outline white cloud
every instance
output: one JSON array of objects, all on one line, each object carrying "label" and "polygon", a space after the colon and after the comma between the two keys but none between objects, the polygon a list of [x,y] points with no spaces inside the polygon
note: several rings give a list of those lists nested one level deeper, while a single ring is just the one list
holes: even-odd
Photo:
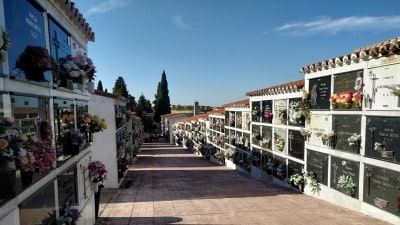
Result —
[{"label": "white cloud", "polygon": [[125,6],[130,4],[131,3],[127,0],[107,0],[95,6],[90,7],[89,10],[84,13],[85,16],[90,16],[90,15],[106,13],[113,10],[124,7]]},{"label": "white cloud", "polygon": [[172,22],[178,27],[184,29],[190,29],[191,27],[190,25],[183,20],[182,16],[178,15],[177,15],[172,18]]},{"label": "white cloud", "polygon": [[347,17],[336,19],[332,19],[328,17],[324,17],[314,21],[302,22],[288,23],[276,28],[277,31],[284,33],[295,35],[310,35],[324,33],[331,34],[335,34],[342,31],[367,31],[369,30],[375,32],[391,30],[400,28],[400,16],[393,16],[371,17],[363,17],[353,16],[351,17]]}]

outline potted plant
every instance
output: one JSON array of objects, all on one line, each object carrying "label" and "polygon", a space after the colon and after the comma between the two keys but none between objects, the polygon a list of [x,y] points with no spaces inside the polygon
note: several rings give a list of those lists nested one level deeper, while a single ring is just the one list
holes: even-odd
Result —
[{"label": "potted plant", "polygon": [[89,163],[88,167],[89,173],[92,183],[92,187],[95,194],[95,215],[96,219],[98,218],[99,204],[100,204],[101,188],[105,187],[103,186],[102,182],[107,179],[107,171],[105,166],[102,162],[97,160],[98,161],[93,161]]}]

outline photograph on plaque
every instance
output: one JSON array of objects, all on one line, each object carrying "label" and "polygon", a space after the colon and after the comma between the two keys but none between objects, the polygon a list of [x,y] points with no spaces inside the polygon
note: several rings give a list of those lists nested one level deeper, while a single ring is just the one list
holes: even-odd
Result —
[{"label": "photograph on plaque", "polygon": [[364,169],[364,186],[363,201],[372,205],[380,209],[396,215],[396,216],[400,216],[400,192],[399,194],[400,186],[400,172],[395,171],[384,168],[374,166],[365,164]]},{"label": "photograph on plaque", "polygon": [[304,137],[299,130],[289,130],[288,143],[288,155],[292,156],[299,159],[304,160]]},{"label": "photograph on plaque", "polygon": [[366,121],[365,153],[366,156],[383,160],[399,164],[398,156],[400,153],[400,125],[400,117],[387,117],[371,116],[367,116]]},{"label": "photograph on plaque", "polygon": [[359,154],[360,152],[361,140],[362,142],[361,135],[361,116],[357,115],[333,115],[333,126],[336,137],[335,149],[352,153]]},{"label": "photograph on plaque", "polygon": [[286,148],[287,142],[286,133],[286,129],[279,128],[275,128],[274,131],[274,151],[280,152],[284,153]]},{"label": "photograph on plaque", "polygon": [[398,73],[400,70],[400,64],[393,64],[391,65],[382,66],[371,69],[366,73],[369,75],[365,75],[365,91],[366,101],[364,105],[370,109],[389,110],[393,109],[398,110],[400,107],[400,99],[399,95],[400,85],[400,77]]},{"label": "photograph on plaque", "polygon": [[274,122],[274,124],[287,125],[288,115],[287,104],[287,100],[285,99],[274,100],[274,115],[275,115],[273,120]]},{"label": "photograph on plaque", "polygon": [[362,110],[364,84],[363,79],[363,70],[355,70],[357,71],[352,71],[334,75],[333,92],[329,99],[333,110]]},{"label": "photograph on plaque", "polygon": [[358,189],[359,177],[360,163],[337,157],[332,156],[331,159],[331,188],[335,189],[354,198],[358,198]]},{"label": "photograph on plaque", "polygon": [[315,174],[316,178],[317,181],[322,184],[327,185],[328,181],[328,155],[324,153],[319,152],[307,149],[307,169],[305,169],[309,172],[313,172]]},{"label": "photograph on plaque", "polygon": [[309,80],[309,90],[308,90],[310,101],[311,109],[318,110],[329,110],[330,108],[330,101],[331,89],[331,76],[325,76],[323,77],[315,78]]},{"label": "photograph on plaque", "polygon": [[262,105],[263,109],[262,114],[262,122],[267,123],[272,123],[273,115],[272,100],[264,100],[263,102],[262,100]]}]

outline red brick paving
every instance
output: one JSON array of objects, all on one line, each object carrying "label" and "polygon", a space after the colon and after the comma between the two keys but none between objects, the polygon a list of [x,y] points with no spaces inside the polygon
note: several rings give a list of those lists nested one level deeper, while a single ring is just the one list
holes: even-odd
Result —
[{"label": "red brick paving", "polygon": [[303,194],[293,192],[253,180],[223,166],[217,166],[179,147],[165,143],[145,143],[130,168],[124,180],[124,187],[116,190],[108,189],[103,189],[98,225],[189,224],[249,224],[272,225],[301,225],[305,224],[332,225],[381,225],[389,224],[360,213],[355,212]]}]

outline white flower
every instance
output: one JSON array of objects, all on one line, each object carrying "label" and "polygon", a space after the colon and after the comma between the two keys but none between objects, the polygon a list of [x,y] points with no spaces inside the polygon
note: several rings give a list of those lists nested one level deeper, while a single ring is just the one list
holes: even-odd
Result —
[{"label": "white flower", "polygon": [[74,71],[70,71],[69,74],[71,77],[79,77],[80,75],[79,71],[78,71],[72,70]]},{"label": "white flower", "polygon": [[72,69],[72,65],[68,62],[66,63],[65,63],[62,65],[65,70],[70,71]]}]

